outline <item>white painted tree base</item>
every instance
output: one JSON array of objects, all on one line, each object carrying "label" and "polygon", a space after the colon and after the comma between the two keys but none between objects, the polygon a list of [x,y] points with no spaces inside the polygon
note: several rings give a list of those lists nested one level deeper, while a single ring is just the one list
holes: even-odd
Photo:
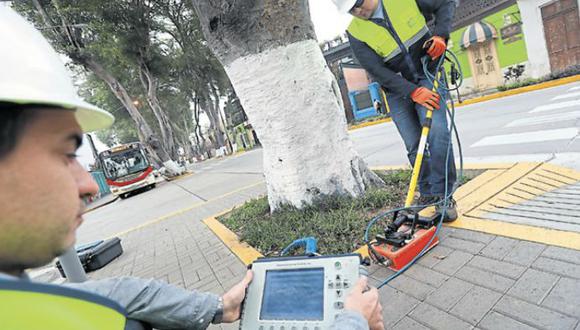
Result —
[{"label": "white painted tree base", "polygon": [[270,207],[273,211],[281,204],[291,204],[298,207],[310,204],[314,197],[339,193],[360,196],[370,184],[381,182],[356,153],[348,136],[345,116],[338,86],[323,57],[316,40],[308,40],[277,48],[267,50],[259,54],[239,58],[225,68],[240,100],[263,146],[264,170]]}]

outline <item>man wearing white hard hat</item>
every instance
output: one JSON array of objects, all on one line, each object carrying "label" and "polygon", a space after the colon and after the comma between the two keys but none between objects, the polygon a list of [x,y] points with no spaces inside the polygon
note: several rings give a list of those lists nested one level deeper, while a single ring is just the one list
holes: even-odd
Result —
[{"label": "man wearing white hard hat", "polygon": [[[451,28],[457,0],[332,0],[342,13],[349,13],[354,16],[347,30],[351,48],[360,65],[379,83],[386,92],[391,116],[404,142],[410,163],[414,163],[419,143],[422,127],[428,109],[434,110],[431,129],[428,140],[428,146],[418,182],[421,196],[417,204],[424,205],[437,203],[437,212],[443,212],[439,209],[440,201],[445,197],[445,192],[451,192],[456,180],[456,172],[453,153],[447,158],[447,148],[450,138],[445,110],[439,110],[441,102],[439,95],[431,90],[432,86],[424,73],[421,58],[427,56],[434,60],[444,55]],[[450,198],[444,217],[445,222],[456,220],[457,216],[454,199]],[[431,31],[425,22],[434,19],[434,26]],[[430,62],[429,70],[433,70],[434,62]]]},{"label": "man wearing white hard hat", "polygon": [[[8,329],[124,329],[128,324],[127,319],[142,321],[159,329],[205,329],[212,323],[230,323],[239,319],[246,289],[253,276],[249,270],[243,280],[220,297],[214,294],[190,291],[158,281],[126,277],[67,284],[63,286],[35,283],[27,279],[26,269],[43,266],[74,245],[76,228],[82,223],[83,198],[97,193],[98,186],[78,162],[75,155],[83,133],[109,127],[113,122],[113,117],[107,112],[79,99],[63,64],[56,53],[39,32],[11,9],[0,5],[0,158],[0,328]],[[383,329],[381,309],[376,289],[365,291],[366,282],[361,281],[345,302],[345,310],[336,321],[336,329],[370,329]]]}]

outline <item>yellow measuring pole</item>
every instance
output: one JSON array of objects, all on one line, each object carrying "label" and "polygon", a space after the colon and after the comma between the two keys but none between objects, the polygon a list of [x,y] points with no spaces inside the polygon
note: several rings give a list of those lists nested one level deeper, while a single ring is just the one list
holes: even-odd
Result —
[{"label": "yellow measuring pole", "polygon": [[[422,127],[421,135],[415,162],[413,168],[411,180],[405,203],[405,207],[410,207],[413,202],[416,189],[421,168],[427,140],[431,125],[431,119],[433,114],[433,110],[427,109],[426,120],[429,124]],[[435,79],[434,84],[432,91],[436,92],[438,85],[438,81],[441,75],[440,70],[437,74],[437,79]]]}]

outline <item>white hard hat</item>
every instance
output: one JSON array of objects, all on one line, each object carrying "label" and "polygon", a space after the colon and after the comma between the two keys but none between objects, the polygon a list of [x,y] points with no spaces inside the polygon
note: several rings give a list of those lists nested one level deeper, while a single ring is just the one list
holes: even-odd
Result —
[{"label": "white hard hat", "polygon": [[38,30],[12,9],[6,6],[0,6],[0,43],[2,50],[0,54],[0,102],[7,102],[19,104],[35,104],[56,106],[68,109],[74,109],[76,118],[83,131],[88,132],[108,127],[113,123],[114,117],[105,111],[80,99],[77,94],[67,71],[59,56]]},{"label": "white hard hat", "polygon": [[342,13],[348,13],[353,7],[357,1],[358,0],[333,0],[334,3],[338,10]]}]

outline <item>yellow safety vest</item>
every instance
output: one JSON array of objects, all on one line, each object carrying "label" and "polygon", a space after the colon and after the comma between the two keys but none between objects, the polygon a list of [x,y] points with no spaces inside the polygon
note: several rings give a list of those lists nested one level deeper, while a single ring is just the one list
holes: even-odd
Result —
[{"label": "yellow safety vest", "polygon": [[91,330],[104,329],[121,330],[125,329],[126,315],[125,310],[115,302],[104,297],[83,291],[60,286],[22,281],[0,280],[0,330],[39,330],[43,329],[52,330]]},{"label": "yellow safety vest", "polygon": [[[421,13],[415,0],[382,0],[383,8],[385,10],[394,30],[407,50],[413,44],[419,40],[429,32],[424,16]],[[365,20],[354,17],[347,30],[355,38],[365,43],[378,54],[383,57],[384,61],[388,61],[401,53],[401,50],[393,35],[385,28],[369,20]]]}]

